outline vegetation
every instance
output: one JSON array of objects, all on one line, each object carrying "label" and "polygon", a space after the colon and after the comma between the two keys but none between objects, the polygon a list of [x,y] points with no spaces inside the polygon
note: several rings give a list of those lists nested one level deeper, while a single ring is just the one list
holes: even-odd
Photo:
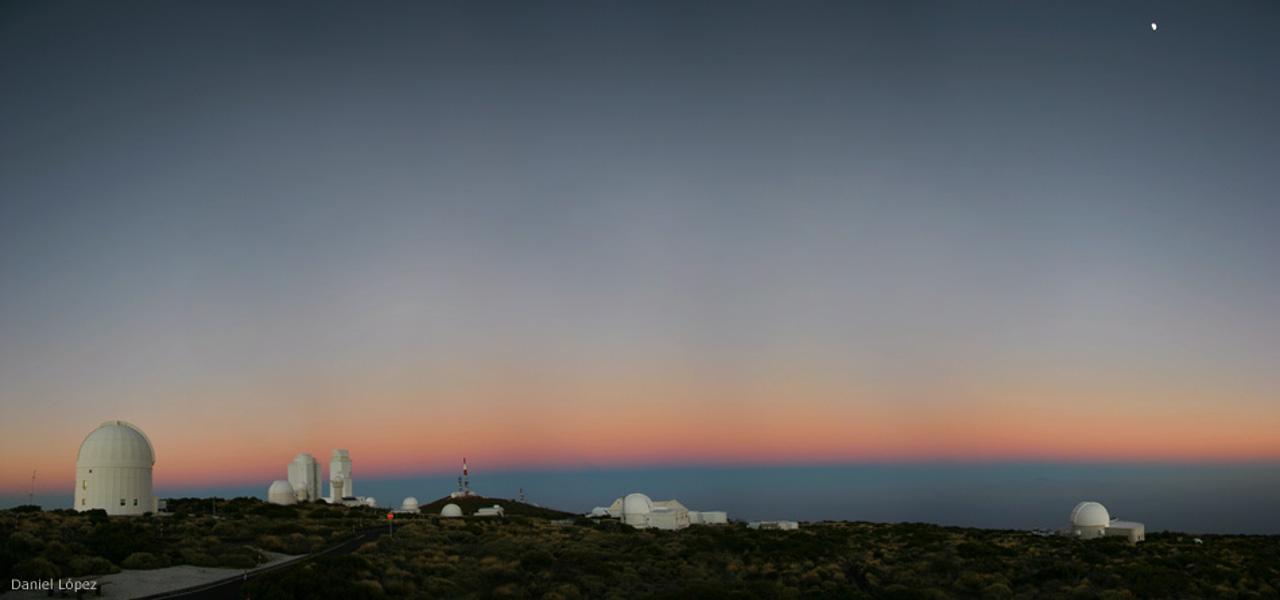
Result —
[{"label": "vegetation", "polygon": [[352,536],[354,529],[368,527],[382,518],[383,512],[374,509],[333,507],[319,503],[295,506],[274,506],[250,497],[229,500],[181,499],[168,501],[169,515],[109,518],[104,511],[40,510],[25,506],[0,512],[0,580],[75,577],[113,573],[123,569],[152,569],[183,564],[244,569],[266,562],[265,552],[306,554],[328,547]]},{"label": "vegetation", "polygon": [[[519,514],[564,515],[500,500],[511,517],[440,519],[430,514],[397,516],[394,536],[383,535],[348,555],[328,555],[249,581],[247,592],[255,599],[324,598],[656,598],[997,598],[1280,598],[1280,536],[1202,536],[1202,543],[1182,534],[1152,533],[1136,547],[1117,537],[1086,541],[1014,531],[952,528],[920,524],[812,523],[797,531],[753,531],[740,524],[692,527],[678,532],[632,529],[610,520],[546,518]],[[177,500],[169,502],[171,517],[110,518],[100,512],[0,510],[0,569],[4,579],[80,576],[182,564],[246,568],[262,563],[265,551],[306,554],[348,540],[355,530],[386,523],[383,511],[312,504],[281,508],[248,498],[231,500]],[[474,499],[465,512],[496,503],[492,499]]]},{"label": "vegetation", "polygon": [[571,523],[519,517],[502,519],[414,520],[348,556],[327,557],[249,584],[254,599],[317,598],[804,598],[1103,598],[1280,598],[1280,539],[1275,536],[1204,536],[1202,545],[1186,535],[1154,533],[1136,547],[1117,537],[1086,541],[1023,532],[952,528],[918,524],[816,523],[796,531],[758,531],[739,525],[694,527],[678,532],[635,530],[615,523],[579,519]]}]

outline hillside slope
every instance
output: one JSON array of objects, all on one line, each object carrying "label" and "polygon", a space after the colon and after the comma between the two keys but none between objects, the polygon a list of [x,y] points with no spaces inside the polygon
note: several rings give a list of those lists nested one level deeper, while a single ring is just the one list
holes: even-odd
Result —
[{"label": "hillside slope", "polygon": [[481,508],[497,505],[502,506],[507,516],[526,516],[551,519],[573,518],[576,514],[538,506],[509,499],[492,498],[480,496],[475,496],[452,498],[445,496],[420,507],[420,511],[424,514],[438,514],[445,504],[457,504],[462,510],[464,515],[471,515]]}]

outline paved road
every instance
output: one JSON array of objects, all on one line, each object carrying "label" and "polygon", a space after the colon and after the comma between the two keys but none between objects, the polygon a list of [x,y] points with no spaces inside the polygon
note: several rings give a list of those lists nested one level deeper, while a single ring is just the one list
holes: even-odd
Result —
[{"label": "paved road", "polygon": [[338,545],[296,561],[290,562],[251,573],[247,578],[240,577],[223,580],[188,589],[145,597],[143,600],[244,600],[244,586],[247,580],[265,576],[271,576],[285,570],[299,566],[314,558],[321,556],[350,554],[368,542],[387,532],[386,528],[378,527],[362,531],[357,537]]}]

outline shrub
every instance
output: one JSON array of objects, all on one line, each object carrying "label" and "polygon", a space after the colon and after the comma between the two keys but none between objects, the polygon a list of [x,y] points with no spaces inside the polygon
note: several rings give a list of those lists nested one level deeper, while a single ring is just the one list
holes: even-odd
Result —
[{"label": "shrub", "polygon": [[121,566],[127,569],[135,569],[144,570],[155,569],[169,566],[168,561],[165,557],[155,555],[149,552],[136,552],[131,554],[122,562]]},{"label": "shrub", "polygon": [[60,570],[56,565],[46,558],[42,557],[36,557],[18,563],[12,570],[13,577],[19,579],[27,580],[50,579],[60,577]]},{"label": "shrub", "polygon": [[70,575],[77,576],[107,574],[119,572],[120,569],[106,559],[98,556],[90,556],[78,555],[72,557],[68,564],[70,571]]},{"label": "shrub", "polygon": [[985,600],[1003,600],[1013,597],[1013,593],[1007,584],[1000,583],[993,583],[982,590],[982,598]]},{"label": "shrub", "polygon": [[124,520],[117,520],[98,523],[86,540],[86,545],[93,554],[104,557],[114,563],[121,564],[126,558],[135,553],[147,551],[146,537],[141,530],[130,521]]},{"label": "shrub", "polygon": [[520,560],[521,566],[526,569],[533,570],[540,570],[549,567],[555,563],[555,557],[550,552],[540,549],[534,549],[524,554]]}]

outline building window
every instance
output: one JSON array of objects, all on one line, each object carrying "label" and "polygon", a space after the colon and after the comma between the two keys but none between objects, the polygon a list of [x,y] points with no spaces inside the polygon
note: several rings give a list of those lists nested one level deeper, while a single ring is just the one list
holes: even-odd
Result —
[{"label": "building window", "polygon": [[138,506],[138,499],[136,498],[134,499],[133,500],[133,506]]},{"label": "building window", "polygon": [[84,506],[86,505],[86,500],[87,499],[83,498],[81,500],[81,505]]},{"label": "building window", "polygon": [[82,480],[82,490],[87,490],[87,480]]},{"label": "building window", "polygon": [[122,498],[120,501],[120,506],[126,506],[126,499]]}]

